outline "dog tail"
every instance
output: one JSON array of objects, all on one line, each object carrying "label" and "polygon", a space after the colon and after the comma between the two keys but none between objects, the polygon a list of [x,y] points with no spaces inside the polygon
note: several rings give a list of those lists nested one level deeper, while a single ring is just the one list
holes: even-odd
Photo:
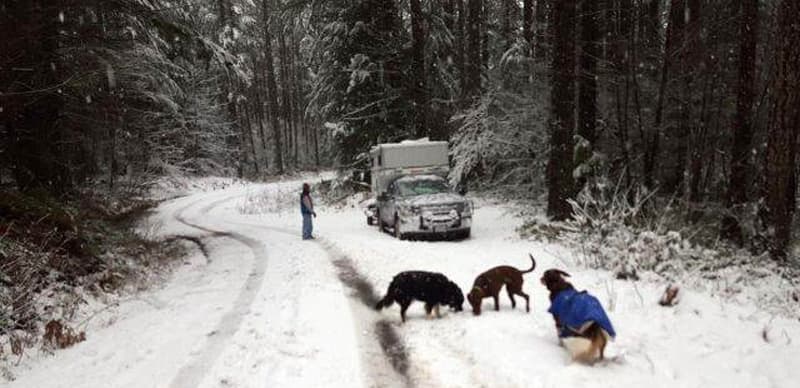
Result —
[{"label": "dog tail", "polygon": [[529,256],[532,262],[532,266],[530,269],[523,271],[519,271],[522,273],[529,273],[533,271],[536,267],[536,262],[533,256],[529,252]]},{"label": "dog tail", "polygon": [[384,308],[391,306],[394,302],[394,300],[391,295],[391,293],[387,293],[387,295],[379,301],[377,303],[374,308],[379,311]]}]

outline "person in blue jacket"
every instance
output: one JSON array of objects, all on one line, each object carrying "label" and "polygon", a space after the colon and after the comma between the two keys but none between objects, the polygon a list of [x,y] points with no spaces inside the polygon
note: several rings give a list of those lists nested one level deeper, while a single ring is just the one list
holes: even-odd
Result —
[{"label": "person in blue jacket", "polygon": [[310,196],[310,185],[307,183],[303,183],[302,192],[300,198],[300,204],[303,221],[302,230],[302,236],[304,240],[313,239],[312,230],[313,232],[312,216],[316,218],[316,214],[314,210],[313,202]]}]

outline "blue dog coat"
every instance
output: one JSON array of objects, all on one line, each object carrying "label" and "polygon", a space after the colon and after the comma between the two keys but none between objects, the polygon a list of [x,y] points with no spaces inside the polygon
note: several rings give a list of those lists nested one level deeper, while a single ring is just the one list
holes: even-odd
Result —
[{"label": "blue dog coat", "polygon": [[612,337],[616,336],[614,329],[602,306],[598,300],[593,296],[584,291],[579,292],[573,289],[569,289],[559,292],[554,298],[548,311],[556,317],[561,325],[559,333],[559,337],[568,337],[580,334],[584,325],[590,322],[595,322]]}]

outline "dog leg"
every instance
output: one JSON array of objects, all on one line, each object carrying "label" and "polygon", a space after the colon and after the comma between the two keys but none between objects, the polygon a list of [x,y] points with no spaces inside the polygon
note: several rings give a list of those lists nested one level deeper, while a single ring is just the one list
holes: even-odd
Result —
[{"label": "dog leg", "polygon": [[600,360],[604,360],[604,352],[605,348],[611,337],[610,336],[604,329],[600,329],[600,334],[599,343],[598,348],[599,346],[599,354]]},{"label": "dog leg", "polygon": [[410,304],[410,303],[403,301],[401,304],[401,319],[404,324],[406,320],[406,312]]},{"label": "dog leg", "polygon": [[506,290],[512,305],[512,309],[515,309],[516,307],[516,303],[512,289],[507,286],[506,285]]},{"label": "dog leg", "polygon": [[441,318],[440,307],[438,304],[436,306],[435,304],[434,310],[437,318]]},{"label": "dog leg", "polygon": [[529,295],[525,293],[520,290],[516,293],[521,296],[525,299],[526,305],[526,312],[530,312],[530,306],[529,299]]},{"label": "dog leg", "polygon": [[520,296],[524,298],[526,303],[526,312],[530,312],[530,308],[529,295],[522,291],[522,285],[523,284],[519,283],[509,287],[507,286],[508,291],[509,289],[510,298],[512,293]]},{"label": "dog leg", "polygon": [[425,306],[424,306],[426,313],[426,317],[429,318],[430,318],[433,307],[430,303],[425,303]]},{"label": "dog leg", "polygon": [[498,294],[494,294],[493,297],[494,301],[495,311],[499,311],[499,296]]}]

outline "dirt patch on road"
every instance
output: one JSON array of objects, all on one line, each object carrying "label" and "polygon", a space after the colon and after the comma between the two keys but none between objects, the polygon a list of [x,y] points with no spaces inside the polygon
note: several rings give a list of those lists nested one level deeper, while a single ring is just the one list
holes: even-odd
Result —
[{"label": "dirt patch on road", "polygon": [[[382,349],[384,354],[395,371],[402,376],[403,376],[408,386],[413,386],[409,374],[409,367],[410,363],[407,349],[402,339],[393,325],[388,320],[378,320],[374,325],[374,332]],[[374,288],[355,268],[352,261],[348,258],[344,256],[340,256],[332,262],[337,269],[338,276],[342,283],[352,290],[357,298],[369,308],[372,310],[379,299],[379,295],[375,292]]]}]

